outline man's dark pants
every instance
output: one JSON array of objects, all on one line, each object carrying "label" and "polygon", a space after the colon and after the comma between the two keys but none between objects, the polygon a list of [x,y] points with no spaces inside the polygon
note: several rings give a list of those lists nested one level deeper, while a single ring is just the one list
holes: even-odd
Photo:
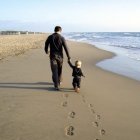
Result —
[{"label": "man's dark pants", "polygon": [[62,82],[62,72],[63,58],[60,56],[51,58],[50,57],[50,61],[52,73],[52,79],[54,83],[55,88],[56,87],[59,87],[60,85],[61,80]]}]

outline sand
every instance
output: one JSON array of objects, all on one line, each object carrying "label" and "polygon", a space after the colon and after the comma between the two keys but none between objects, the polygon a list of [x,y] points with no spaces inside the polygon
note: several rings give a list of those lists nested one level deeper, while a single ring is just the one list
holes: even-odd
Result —
[{"label": "sand", "polygon": [[139,101],[140,97],[139,90],[140,92],[140,82],[106,71],[96,67],[96,63],[104,59],[115,57],[112,53],[98,49],[93,46],[84,43],[68,42],[68,44],[73,62],[78,59],[82,60],[83,63],[82,68],[86,77],[82,79],[81,92],[78,94],[73,91],[71,83],[72,79],[71,75],[72,71],[67,62],[66,55],[64,60],[63,79],[63,84],[60,91],[55,91],[52,84],[50,67],[48,55],[44,53],[43,45],[39,48],[28,51],[22,55],[14,57],[7,57],[0,64],[0,140],[68,140],[110,140],[140,140],[140,113],[139,109],[140,103]]},{"label": "sand", "polygon": [[37,48],[43,45],[43,42],[46,37],[46,34],[37,34],[33,35],[9,35],[11,36],[7,35],[0,35],[0,60],[5,58],[9,56],[13,56],[22,54],[26,52],[26,51],[30,49]]}]

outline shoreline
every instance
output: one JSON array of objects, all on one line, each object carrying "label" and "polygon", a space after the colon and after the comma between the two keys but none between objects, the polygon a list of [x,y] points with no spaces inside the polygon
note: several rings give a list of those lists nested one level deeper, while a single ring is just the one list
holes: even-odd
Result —
[{"label": "shoreline", "polygon": [[[104,70],[106,70],[125,77],[138,81],[140,81],[139,70],[140,65],[139,61],[134,60],[129,58],[129,57],[122,55],[121,52],[113,51],[113,48],[111,49],[104,47],[104,45],[97,44],[95,45],[97,48],[101,48],[101,49],[106,51],[106,50],[116,55],[114,56],[116,57],[114,57],[110,59],[106,59],[98,63],[97,62],[97,66]],[[102,49],[101,47],[102,45]]]},{"label": "shoreline", "polygon": [[[27,35],[10,35],[0,36],[2,38],[6,38],[6,39],[11,37],[16,39],[12,39],[13,42],[19,38],[27,39],[27,47],[23,47],[26,45],[21,44],[19,45],[20,42],[17,43],[19,44],[14,44],[14,43],[11,45],[15,47],[10,49],[12,50],[9,50],[8,46],[6,51],[1,47],[2,45],[0,44],[1,49],[0,56],[0,62],[2,62],[10,57],[22,55],[27,52],[33,49],[41,48],[37,46],[42,46],[43,48],[45,40],[49,34],[48,32],[47,34],[43,34]],[[93,45],[95,44],[80,41],[66,40],[69,42],[85,43],[86,44],[91,45],[91,47],[96,47],[94,48],[98,49],[102,51],[105,51],[111,54],[111,58],[110,56],[108,57],[97,61],[96,66],[101,69],[105,71],[110,72],[117,75],[122,76],[129,79],[135,80],[139,82],[140,82],[140,79],[136,77],[135,79],[133,76],[133,75],[126,74],[124,70],[124,72],[118,72],[117,70],[113,70],[113,68],[109,66],[111,66],[116,58],[119,57],[119,54],[110,50],[107,50],[103,48],[99,47],[99,44]],[[41,38],[34,42],[34,40],[37,36]],[[110,62],[111,62],[111,64],[109,64]],[[35,43],[38,42],[40,43]],[[6,42],[5,45],[7,44]],[[34,45],[35,44],[37,45]]]},{"label": "shoreline", "polygon": [[[37,139],[46,140],[46,139],[53,140],[62,140],[71,139],[76,140],[78,139],[83,140],[87,139],[88,140],[98,139],[109,140],[115,139],[120,140],[130,140],[132,139],[139,140],[140,136],[139,132],[140,128],[138,122],[140,122],[140,115],[139,108],[140,104],[139,100],[140,96],[139,92],[140,90],[139,82],[110,72],[102,69],[96,66],[96,63],[107,58],[115,56],[110,52],[102,50],[86,43],[67,41],[72,59],[72,64],[77,59],[82,61],[82,68],[83,72],[86,77],[82,79],[80,94],[75,93],[71,86],[72,78],[72,71],[67,62],[66,56],[64,54],[63,77],[63,84],[60,91],[55,91],[52,83],[49,56],[45,54],[43,46],[39,46],[39,48],[31,50],[17,57],[7,57],[8,61],[0,64],[0,116],[0,139],[5,140],[17,139],[30,140],[39,140]],[[69,134],[69,130],[73,130]]]},{"label": "shoreline", "polygon": [[[96,64],[96,66],[106,71],[108,71],[115,74],[125,77],[130,79],[135,80],[139,82],[140,82],[140,78],[138,74],[140,72],[134,72],[132,68],[133,67],[129,67],[122,65],[126,63],[122,63],[122,61],[120,61],[120,63],[119,64],[118,60],[123,60],[121,58],[121,56],[117,55],[117,56],[111,59],[106,59],[102,61],[100,61],[100,62]],[[133,61],[129,60],[129,62],[133,63]],[[140,65],[139,63],[137,67],[139,67]],[[123,61],[125,62],[125,58]],[[135,65],[137,64],[135,61]],[[114,65],[114,67],[111,66]],[[125,68],[126,67],[128,68]]]},{"label": "shoreline", "polygon": [[[110,58],[105,59],[99,62],[97,62],[96,66],[104,70],[118,75],[132,79],[138,81],[140,81],[140,75],[139,77],[140,70],[139,72],[140,63],[135,60],[125,57],[127,56],[122,56],[120,52],[118,53],[117,51],[113,51],[113,47],[112,49],[110,48],[106,48],[105,46],[107,45],[102,45],[98,43],[95,43],[95,44],[91,42],[71,40],[68,41],[75,41],[81,43],[79,42],[84,43],[86,43],[90,45],[92,45],[97,48],[101,50],[109,52],[113,54],[114,56]],[[114,68],[113,66],[114,64]],[[133,65],[133,69],[132,67]]]}]

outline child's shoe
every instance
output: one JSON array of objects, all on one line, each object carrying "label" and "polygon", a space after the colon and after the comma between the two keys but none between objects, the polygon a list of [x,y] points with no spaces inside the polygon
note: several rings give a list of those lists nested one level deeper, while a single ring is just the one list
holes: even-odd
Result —
[{"label": "child's shoe", "polygon": [[80,88],[77,88],[76,86],[75,91],[75,92],[79,93],[80,92]]}]

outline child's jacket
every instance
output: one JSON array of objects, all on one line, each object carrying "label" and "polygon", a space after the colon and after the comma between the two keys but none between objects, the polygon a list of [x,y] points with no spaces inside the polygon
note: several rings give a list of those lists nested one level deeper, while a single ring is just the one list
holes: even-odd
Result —
[{"label": "child's jacket", "polygon": [[72,65],[72,64],[69,60],[68,62],[70,66],[73,70],[72,75],[74,77],[79,77],[84,76],[82,71],[81,68],[77,68],[76,66]]}]

